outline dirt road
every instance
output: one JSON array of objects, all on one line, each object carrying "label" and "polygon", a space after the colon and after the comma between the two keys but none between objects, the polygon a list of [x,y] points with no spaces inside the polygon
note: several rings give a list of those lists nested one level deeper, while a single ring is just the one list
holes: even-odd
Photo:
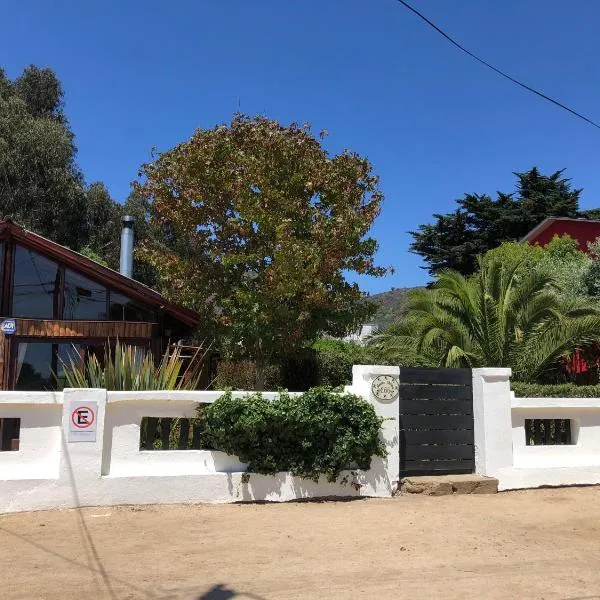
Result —
[{"label": "dirt road", "polygon": [[236,600],[436,598],[510,598],[578,600],[600,599],[600,488],[573,488],[506,493],[488,496],[402,497],[386,500],[258,505],[182,506],[97,508],[0,516],[0,599],[135,599]]}]

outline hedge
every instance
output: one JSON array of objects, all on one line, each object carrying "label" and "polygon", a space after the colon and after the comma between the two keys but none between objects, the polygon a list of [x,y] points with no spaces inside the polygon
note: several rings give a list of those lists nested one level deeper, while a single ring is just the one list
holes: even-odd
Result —
[{"label": "hedge", "polygon": [[276,400],[268,400],[258,393],[235,399],[229,391],[212,404],[199,408],[198,415],[203,432],[203,446],[235,455],[246,464],[248,473],[274,474],[281,472],[290,472],[296,476],[317,481],[324,475],[330,482],[336,481],[341,472],[349,468],[369,469],[372,456],[386,457],[386,448],[379,435],[383,419],[377,416],[373,406],[359,396],[348,394],[337,394],[325,388],[314,388],[299,396],[292,396],[282,392]]},{"label": "hedge", "polygon": [[[374,364],[368,349],[355,343],[332,339],[323,339],[314,343],[311,348],[306,348],[296,356],[280,358],[277,364],[268,365],[265,375],[265,390],[286,389],[296,391],[304,391],[317,386],[334,388],[352,383],[352,367],[356,364]],[[236,361],[224,360],[218,363],[216,378],[212,381],[212,389],[227,389],[248,391],[256,389],[256,366],[252,360],[240,360]]]},{"label": "hedge", "polygon": [[517,397],[543,397],[576,398],[600,398],[600,385],[595,385],[581,386],[570,383],[560,384],[541,384],[517,382],[511,382],[511,388]]},{"label": "hedge", "polygon": [[[257,374],[256,365],[253,361],[247,360],[231,361],[227,360],[223,360],[218,363],[216,376],[212,383],[212,388],[222,390],[227,389],[247,391],[256,389]],[[278,365],[267,365],[265,372],[265,388],[268,390],[275,390],[282,387]]]}]

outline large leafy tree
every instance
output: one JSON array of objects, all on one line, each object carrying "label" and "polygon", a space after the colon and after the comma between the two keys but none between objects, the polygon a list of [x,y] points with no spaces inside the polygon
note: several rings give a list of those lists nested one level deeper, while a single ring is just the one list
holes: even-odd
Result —
[{"label": "large leafy tree", "polygon": [[81,225],[87,233],[86,245],[83,249],[84,254],[101,262],[114,269],[119,268],[121,219],[123,214],[123,207],[112,199],[105,185],[101,182],[95,182],[86,189],[86,204]]},{"label": "large leafy tree", "polygon": [[[89,257],[115,269],[119,267],[119,243],[122,214],[134,214],[137,240],[159,235],[160,231],[151,228],[149,222],[149,207],[145,199],[131,194],[123,206],[112,199],[105,185],[99,181],[87,186],[75,161],[76,153],[74,138],[64,111],[64,94],[60,81],[51,69],[29,66],[13,81],[9,80],[0,68],[0,218],[10,216],[16,221],[35,232],[83,253]],[[154,270],[141,260],[135,260],[134,273],[136,279],[148,284],[154,283]]]},{"label": "large leafy tree", "polygon": [[374,265],[376,241],[366,236],[381,207],[382,196],[370,162],[352,151],[330,156],[307,126],[283,126],[268,118],[236,115],[230,124],[196,131],[190,140],[173,148],[142,168],[144,182],[137,190],[152,203],[152,223],[162,227],[165,235],[160,244],[147,243],[144,255],[157,269],[159,287],[166,295],[203,313],[207,324],[213,324],[228,354],[250,356],[260,365],[289,354],[323,333],[343,334],[367,317],[374,307],[365,302],[358,286],[347,281],[347,272],[381,276],[386,270]]},{"label": "large leafy tree", "polygon": [[450,214],[434,214],[434,223],[421,225],[418,230],[410,232],[414,239],[411,245],[411,251],[422,256],[427,264],[427,268],[431,274],[445,268],[451,268],[465,274],[473,273],[477,264],[477,256],[505,241],[517,241],[548,216],[567,217],[587,216],[579,211],[579,198],[581,190],[572,188],[569,179],[563,177],[563,170],[545,176],[535,167],[529,171],[515,174],[517,178],[516,192],[510,194],[498,192],[496,199],[488,195],[468,194],[456,201],[458,208]]},{"label": "large leafy tree", "polygon": [[38,233],[73,248],[78,248],[85,243],[87,231],[85,225],[86,201],[82,175],[74,162],[75,148],[72,135],[62,111],[62,89],[60,83],[52,71],[31,66],[12,83],[0,70],[0,210],[3,216],[11,215],[18,221]]},{"label": "large leafy tree", "polygon": [[561,361],[580,347],[588,347],[600,339],[600,306],[584,298],[568,298],[557,293],[556,283],[552,277],[536,269],[523,270],[520,260],[509,264],[498,261],[480,262],[480,270],[470,279],[455,271],[448,270],[441,273],[430,290],[417,290],[410,295],[404,316],[399,322],[372,338],[370,347],[381,356],[400,364],[416,364],[445,367],[511,367],[515,378],[530,381],[541,380],[558,370]]}]

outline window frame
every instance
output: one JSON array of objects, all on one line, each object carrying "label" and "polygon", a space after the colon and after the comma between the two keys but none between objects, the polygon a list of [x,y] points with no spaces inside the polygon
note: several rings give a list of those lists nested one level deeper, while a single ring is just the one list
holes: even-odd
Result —
[{"label": "window frame", "polygon": [[[20,248],[27,252],[31,252],[41,257],[45,260],[55,264],[59,278],[59,288],[57,296],[56,316],[47,317],[35,316],[30,317],[22,316],[15,317],[17,318],[49,320],[60,320],[63,313],[64,297],[63,299],[64,289],[64,266],[58,261],[41,253],[37,250],[33,249],[21,244],[13,243],[11,251],[10,282],[10,288],[8,294],[9,310],[8,315],[14,316],[14,287],[17,249]],[[3,285],[6,281],[3,277]]]},{"label": "window frame", "polygon": [[[24,319],[59,320],[86,322],[90,321],[113,322],[137,322],[160,323],[160,310],[111,287],[65,263],[17,241],[5,238],[0,241],[4,246],[3,264],[0,265],[2,288],[0,299],[0,313],[6,317],[13,317],[13,310],[16,248],[20,247],[26,250],[31,251],[56,264],[60,275],[60,286],[58,298],[57,316],[51,317],[30,316],[16,317]],[[106,289],[106,319],[64,319],[66,274],[68,270]],[[111,294],[117,294],[127,299],[145,312],[155,317],[153,321],[132,321],[125,319],[115,320],[110,318]]]},{"label": "window frame", "polygon": [[[88,352],[88,346],[103,346],[110,340],[102,337],[78,337],[74,336],[64,337],[50,337],[18,336],[11,337],[11,344],[8,363],[10,367],[8,370],[8,390],[15,390],[17,383],[16,372],[17,366],[18,348],[20,343],[34,344],[63,345],[73,344],[82,346],[81,357],[82,362],[86,360]],[[120,338],[119,342],[125,345],[133,345],[143,347],[149,351],[153,351],[153,340],[148,338],[129,338]]]}]

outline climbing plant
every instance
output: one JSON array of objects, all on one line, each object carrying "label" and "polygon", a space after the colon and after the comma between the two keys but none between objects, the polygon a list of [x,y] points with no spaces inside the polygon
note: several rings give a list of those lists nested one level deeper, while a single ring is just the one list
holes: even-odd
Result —
[{"label": "climbing plant", "polygon": [[248,473],[274,474],[280,472],[290,472],[296,476],[317,482],[322,475],[330,482],[336,481],[342,471],[351,467],[368,470],[373,456],[386,457],[386,449],[379,435],[382,423],[372,406],[361,397],[350,394],[336,394],[326,388],[314,388],[299,396],[293,396],[282,392],[276,400],[269,400],[259,393],[242,397],[234,397],[229,391],[211,405],[199,411],[198,416],[204,428],[204,446],[238,456],[248,467]]}]

